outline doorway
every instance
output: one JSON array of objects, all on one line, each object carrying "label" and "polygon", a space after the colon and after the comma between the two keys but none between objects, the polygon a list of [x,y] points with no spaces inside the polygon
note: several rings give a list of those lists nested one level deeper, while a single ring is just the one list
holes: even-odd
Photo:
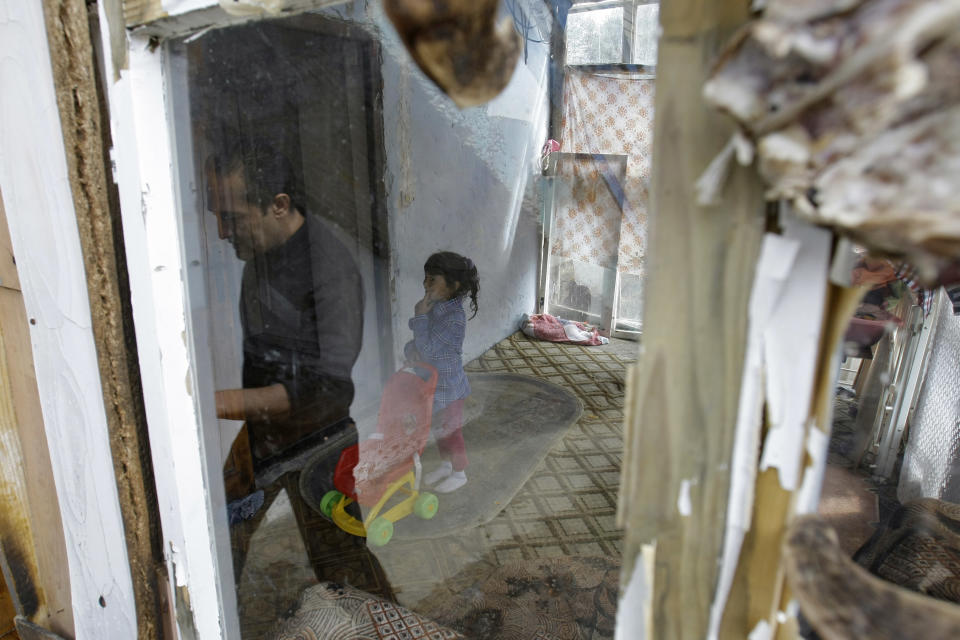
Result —
[{"label": "doorway", "polygon": [[542,295],[544,312],[565,319],[597,326],[603,335],[638,339],[642,290],[618,268],[624,210],[628,156],[620,154],[556,153],[553,175],[544,179],[544,227]]}]

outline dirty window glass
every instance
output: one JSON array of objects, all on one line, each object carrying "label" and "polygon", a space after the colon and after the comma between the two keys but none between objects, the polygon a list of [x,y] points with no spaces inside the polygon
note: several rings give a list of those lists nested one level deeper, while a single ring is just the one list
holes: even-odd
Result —
[{"label": "dirty window glass", "polygon": [[633,63],[650,66],[656,66],[658,34],[659,30],[659,3],[641,5],[637,7],[634,24]]},{"label": "dirty window glass", "polygon": [[623,7],[614,7],[579,11],[572,11],[567,18],[567,46],[566,59],[568,64],[601,64],[622,62],[623,40]]},{"label": "dirty window glass", "polygon": [[[488,103],[460,110],[417,66],[377,4],[356,3],[326,11],[208,30],[166,44],[169,96],[173,114],[192,333],[199,358],[210,372],[201,382],[210,465],[222,471],[242,638],[270,638],[282,632],[331,637],[347,629],[446,637],[498,637],[508,628],[538,638],[565,627],[576,637],[613,637],[623,533],[615,519],[622,459],[624,379],[638,348],[645,208],[647,149],[652,123],[652,79],[615,91],[645,110],[627,141],[591,149],[602,128],[584,119],[578,136],[564,137],[569,150],[552,157],[549,143],[548,37],[528,38],[506,90]],[[523,3],[524,32],[550,33],[550,13],[535,3]],[[577,77],[577,96],[608,88],[609,78]],[[596,24],[620,47],[621,20],[608,17]],[[619,117],[614,102],[602,117]]]}]

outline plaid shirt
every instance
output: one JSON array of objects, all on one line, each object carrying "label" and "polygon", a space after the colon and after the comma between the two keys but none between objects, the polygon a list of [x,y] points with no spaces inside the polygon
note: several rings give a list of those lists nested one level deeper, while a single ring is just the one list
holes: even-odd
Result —
[{"label": "plaid shirt", "polygon": [[420,359],[438,369],[438,378],[433,407],[436,412],[453,402],[470,395],[470,386],[463,368],[462,357],[462,349],[466,326],[466,317],[463,308],[463,298],[459,297],[435,304],[426,315],[418,315],[410,319],[408,324],[414,335],[414,339],[406,344],[404,350],[407,359],[417,359],[414,349],[419,353]]}]

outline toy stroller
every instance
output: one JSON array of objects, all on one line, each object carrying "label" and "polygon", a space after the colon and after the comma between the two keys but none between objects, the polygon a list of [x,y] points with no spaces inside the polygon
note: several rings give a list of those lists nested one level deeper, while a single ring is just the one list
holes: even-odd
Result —
[{"label": "toy stroller", "polygon": [[[369,438],[342,451],[334,472],[334,490],[328,491],[320,502],[320,510],[344,531],[357,536],[366,536],[371,545],[380,546],[387,544],[393,535],[394,523],[413,513],[423,519],[431,519],[438,510],[438,498],[433,494],[419,491],[422,473],[420,457],[427,442],[431,425],[433,398],[438,376],[436,368],[424,363],[417,363],[397,371],[387,382],[381,402],[377,431]],[[354,502],[372,508],[362,522],[347,512],[345,508]],[[403,499],[385,511],[387,504],[395,494]]]}]

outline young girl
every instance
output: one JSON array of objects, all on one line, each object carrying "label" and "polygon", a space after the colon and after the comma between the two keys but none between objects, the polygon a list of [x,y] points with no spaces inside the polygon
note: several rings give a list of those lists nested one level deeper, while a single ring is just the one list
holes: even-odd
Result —
[{"label": "young girl", "polygon": [[438,380],[434,398],[432,426],[443,462],[440,467],[425,475],[425,483],[439,493],[449,493],[465,485],[467,460],[462,430],[462,417],[464,400],[470,393],[470,387],[463,368],[462,353],[467,318],[463,308],[464,298],[470,296],[471,318],[476,315],[479,283],[477,268],[470,259],[451,252],[440,252],[430,256],[424,266],[424,296],[414,307],[415,316],[408,321],[415,338],[406,344],[404,350],[407,361],[423,361],[438,369]]}]

